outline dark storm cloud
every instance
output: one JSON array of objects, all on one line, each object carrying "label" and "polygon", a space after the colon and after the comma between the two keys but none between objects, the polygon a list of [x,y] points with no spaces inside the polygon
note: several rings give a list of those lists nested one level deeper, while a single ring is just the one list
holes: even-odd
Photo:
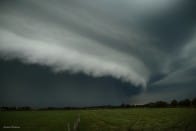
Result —
[{"label": "dark storm cloud", "polygon": [[[95,8],[95,13],[92,13],[81,7],[76,3],[72,3],[66,1],[57,3],[47,2],[47,5],[44,1],[36,2],[30,1],[32,6],[29,10],[28,6],[21,9],[20,4],[9,9],[9,4],[3,6],[8,7],[1,13],[2,21],[2,25],[4,25],[1,30],[1,51],[4,56],[11,58],[15,57],[29,63],[35,63],[52,67],[57,71],[69,70],[73,72],[82,72],[94,76],[102,76],[109,75],[132,83],[136,85],[141,85],[145,86],[149,76],[149,72],[145,65],[137,56],[131,55],[125,52],[117,50],[115,48],[106,46],[103,42],[101,44],[102,38],[104,42],[108,40],[113,42],[117,39],[119,43],[115,45],[124,44],[122,40],[126,39],[130,41],[129,45],[132,45],[133,41],[131,37],[140,37],[131,31],[128,31],[108,18],[106,18],[98,14]],[[92,35],[87,34],[93,34],[98,37],[101,41],[91,38]],[[85,35],[80,35],[82,31]],[[38,8],[38,11],[33,12]]]},{"label": "dark storm cloud", "polygon": [[11,106],[15,105],[19,106],[28,105],[37,107],[54,106],[75,106],[110,105],[119,105],[123,102],[127,102],[129,96],[133,94],[138,94],[142,88],[136,88],[127,83],[123,83],[109,77],[98,78],[94,78],[86,76],[82,74],[74,75],[64,73],[56,74],[50,72],[48,68],[40,66],[34,65],[24,65],[17,61],[12,61],[8,62],[0,61],[0,73],[1,71],[0,78],[0,106]]},{"label": "dark storm cloud", "polygon": [[[41,1],[25,0],[11,1],[1,1],[0,8],[0,58],[8,60],[17,59],[26,64],[35,64],[49,67],[55,72],[64,72],[68,71],[75,74],[80,73],[97,78],[102,77],[111,77],[127,82],[136,86],[140,86],[150,88],[159,88],[165,86],[169,87],[174,84],[176,88],[181,82],[184,87],[187,83],[194,86],[195,74],[191,72],[196,69],[196,42],[195,38],[196,14],[196,2],[193,0],[153,0],[101,0],[97,1],[87,0],[80,1],[72,0],[61,0],[53,1],[39,0]],[[149,93],[153,98],[154,93]],[[182,91],[186,89],[181,86]]]}]

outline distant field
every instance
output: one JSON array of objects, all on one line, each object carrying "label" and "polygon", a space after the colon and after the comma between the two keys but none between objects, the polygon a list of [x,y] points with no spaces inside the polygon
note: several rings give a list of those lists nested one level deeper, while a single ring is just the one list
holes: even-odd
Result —
[{"label": "distant field", "polygon": [[[165,130],[163,131],[172,130],[177,130],[175,131],[184,130],[196,130],[196,109],[190,108],[136,108],[132,109],[108,109],[86,110],[73,110],[57,111],[59,110],[53,111],[6,111],[0,112],[0,126],[1,126],[0,130],[9,130],[38,131],[66,131],[70,127],[71,131],[75,121],[80,117],[80,122],[78,127],[78,131],[120,131],[143,130]],[[16,128],[21,127],[18,129],[3,129],[11,127],[11,126]]]}]

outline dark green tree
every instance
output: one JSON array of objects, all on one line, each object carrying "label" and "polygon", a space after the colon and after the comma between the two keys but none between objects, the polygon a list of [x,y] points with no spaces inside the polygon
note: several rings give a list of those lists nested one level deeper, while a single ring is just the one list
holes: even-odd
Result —
[{"label": "dark green tree", "polygon": [[192,105],[196,107],[196,99],[195,97],[192,101]]},{"label": "dark green tree", "polygon": [[188,99],[184,99],[186,100],[181,100],[179,103],[180,106],[184,106],[188,107],[191,106],[191,101]]},{"label": "dark green tree", "polygon": [[168,103],[164,101],[158,101],[155,103],[155,107],[167,107],[168,105]]},{"label": "dark green tree", "polygon": [[176,107],[178,104],[177,100],[172,100],[170,104],[172,107]]}]

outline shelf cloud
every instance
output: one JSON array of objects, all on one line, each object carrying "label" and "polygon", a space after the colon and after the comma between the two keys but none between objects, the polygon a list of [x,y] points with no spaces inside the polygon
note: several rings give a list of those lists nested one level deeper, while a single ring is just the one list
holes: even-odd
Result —
[{"label": "shelf cloud", "polygon": [[[185,80],[189,78],[194,79],[189,77],[188,67],[191,70],[196,68],[195,55],[195,40],[190,45],[188,41],[194,37],[195,19],[194,9],[195,4],[190,0],[186,2],[179,0],[171,2],[167,0],[163,2],[160,0],[143,0],[139,2],[132,0],[113,1],[109,0],[92,1],[88,0],[80,1],[63,0],[51,1],[40,0],[40,1],[27,0],[11,1],[2,1],[0,7],[0,57],[7,60],[13,59],[17,59],[26,64],[36,64],[50,67],[55,72],[62,72],[67,71],[73,73],[83,73],[90,76],[97,77],[110,76],[123,81],[128,82],[136,86],[146,87],[149,85],[155,85],[175,78],[175,72],[184,72],[187,76]],[[151,79],[160,75],[165,76],[162,80],[155,81]]]}]

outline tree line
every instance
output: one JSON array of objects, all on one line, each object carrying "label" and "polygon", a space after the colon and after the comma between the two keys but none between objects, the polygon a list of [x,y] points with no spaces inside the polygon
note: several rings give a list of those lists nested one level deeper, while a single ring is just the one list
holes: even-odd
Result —
[{"label": "tree line", "polygon": [[175,100],[169,101],[171,102],[161,101],[152,102],[145,104],[141,105],[137,105],[125,104],[123,103],[120,105],[115,106],[111,105],[94,106],[84,107],[53,107],[37,108],[33,108],[29,106],[17,107],[0,107],[0,111],[4,111],[19,110],[17,111],[23,110],[21,111],[26,110],[65,110],[82,109],[102,109],[106,108],[106,109],[110,108],[108,109],[117,108],[130,108],[145,107],[154,108],[165,107],[169,107],[173,108],[178,107],[196,107],[196,98],[195,98],[191,100],[189,99],[184,99],[179,101]]},{"label": "tree line", "polygon": [[196,98],[195,98],[191,100],[189,99],[184,99],[179,101],[175,100],[175,99],[169,102],[164,101],[160,101],[152,102],[146,104],[140,105],[133,105],[125,104],[121,104],[121,107],[196,107]]},{"label": "tree line", "polygon": [[186,99],[178,101],[177,100],[173,100],[170,102],[169,103],[164,101],[160,101],[148,103],[143,106],[150,107],[196,107],[196,98],[195,98],[191,100],[190,99]]}]

